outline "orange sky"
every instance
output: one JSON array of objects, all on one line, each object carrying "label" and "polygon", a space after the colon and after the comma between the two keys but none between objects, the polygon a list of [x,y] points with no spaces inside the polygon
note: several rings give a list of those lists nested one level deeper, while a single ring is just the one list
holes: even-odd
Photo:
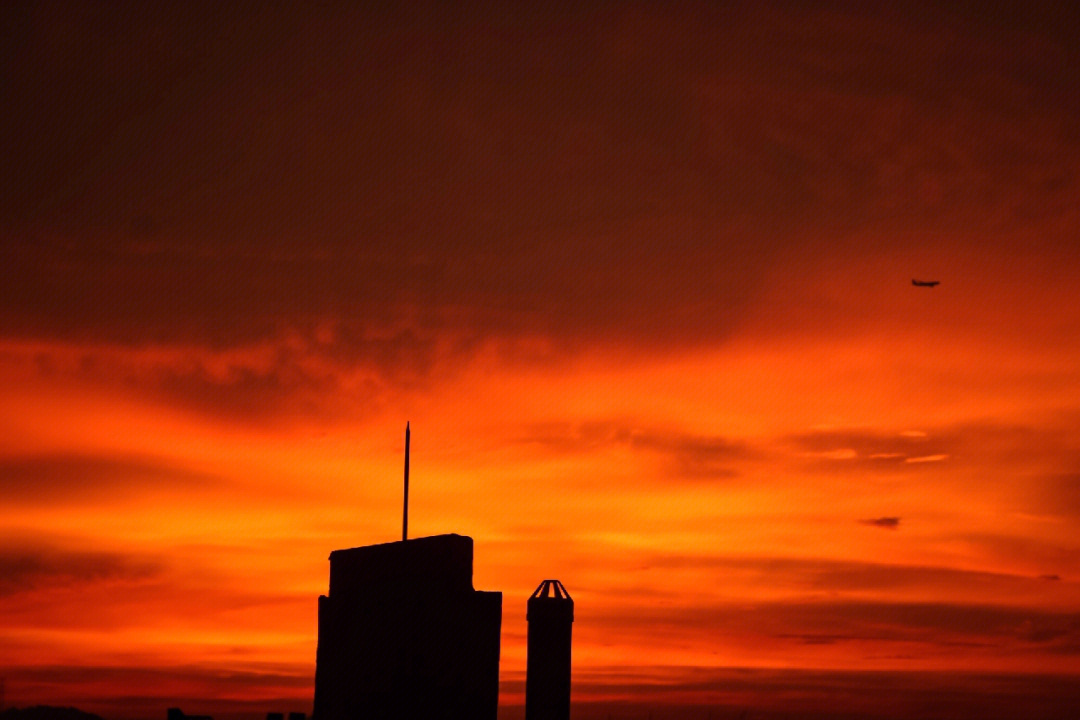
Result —
[{"label": "orange sky", "polygon": [[[475,538],[475,587],[504,592],[501,701],[506,719],[521,715],[526,597],[543,578],[559,577],[575,597],[574,698],[581,718],[676,707],[867,713],[985,717],[1024,709],[1052,718],[1080,702],[1080,333],[1080,62],[1075,9],[850,6],[595,4],[383,10],[56,4],[5,6],[0,102],[5,106],[0,211],[0,671],[9,704],[72,704],[114,718],[159,717],[170,704],[227,718],[311,708],[318,594],[326,592],[329,551],[398,537],[404,421],[413,422],[410,534],[462,533]],[[942,280],[935,289],[912,288],[911,278]]]}]

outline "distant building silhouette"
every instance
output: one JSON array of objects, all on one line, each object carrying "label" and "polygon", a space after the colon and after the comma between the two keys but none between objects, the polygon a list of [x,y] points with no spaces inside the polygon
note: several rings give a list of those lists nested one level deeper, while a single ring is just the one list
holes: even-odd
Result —
[{"label": "distant building silhouette", "polygon": [[451,534],[335,551],[330,555],[329,594],[319,598],[319,623],[313,720],[432,720],[497,720],[502,593],[475,591],[472,586],[473,541],[469,537]]},{"label": "distant building silhouette", "polygon": [[559,580],[544,580],[529,599],[527,605],[528,630],[525,720],[568,720],[570,712],[571,659],[571,643],[574,602]]},{"label": "distant building silhouette", "polygon": [[201,715],[188,715],[182,712],[182,709],[173,707],[175,708],[168,708],[167,713],[167,720],[213,720],[211,716]]}]

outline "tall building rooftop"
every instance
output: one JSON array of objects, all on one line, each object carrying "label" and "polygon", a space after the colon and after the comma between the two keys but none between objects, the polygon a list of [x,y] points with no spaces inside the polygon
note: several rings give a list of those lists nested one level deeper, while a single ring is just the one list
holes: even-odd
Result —
[{"label": "tall building rooftop", "polygon": [[330,593],[319,598],[319,627],[313,720],[356,720],[363,717],[384,720],[413,720],[443,718],[450,720],[495,720],[497,714],[502,595],[498,592],[479,592],[472,588],[473,540],[467,536],[450,534],[333,551],[330,556]]}]

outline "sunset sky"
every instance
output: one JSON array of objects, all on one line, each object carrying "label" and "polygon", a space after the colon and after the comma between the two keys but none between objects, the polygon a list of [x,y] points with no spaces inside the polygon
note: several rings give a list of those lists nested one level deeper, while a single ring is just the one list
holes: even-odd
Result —
[{"label": "sunset sky", "polygon": [[318,596],[326,592],[331,550],[399,539],[404,423],[412,421],[410,534],[467,534],[475,539],[474,587],[504,592],[500,718],[522,717],[527,596],[543,578],[559,578],[574,597],[574,717],[714,716],[829,711],[897,717],[1064,717],[1080,703],[1080,38],[1080,12],[1067,3],[890,3],[568,3],[463,4],[4,3],[0,36],[0,667],[8,705],[71,704],[115,720],[162,717],[169,704],[221,718],[263,718],[267,711],[311,710]]}]

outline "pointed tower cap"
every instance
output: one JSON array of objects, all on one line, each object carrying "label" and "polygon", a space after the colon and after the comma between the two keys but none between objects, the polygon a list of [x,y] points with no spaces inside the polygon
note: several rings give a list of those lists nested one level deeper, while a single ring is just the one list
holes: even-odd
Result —
[{"label": "pointed tower cap", "polygon": [[566,589],[559,580],[553,579],[549,579],[541,582],[530,598],[536,599],[540,598],[549,599],[560,599],[573,600]]},{"label": "pointed tower cap", "polygon": [[538,620],[542,622],[573,622],[574,604],[573,600],[559,580],[544,580],[528,600],[526,621]]}]

